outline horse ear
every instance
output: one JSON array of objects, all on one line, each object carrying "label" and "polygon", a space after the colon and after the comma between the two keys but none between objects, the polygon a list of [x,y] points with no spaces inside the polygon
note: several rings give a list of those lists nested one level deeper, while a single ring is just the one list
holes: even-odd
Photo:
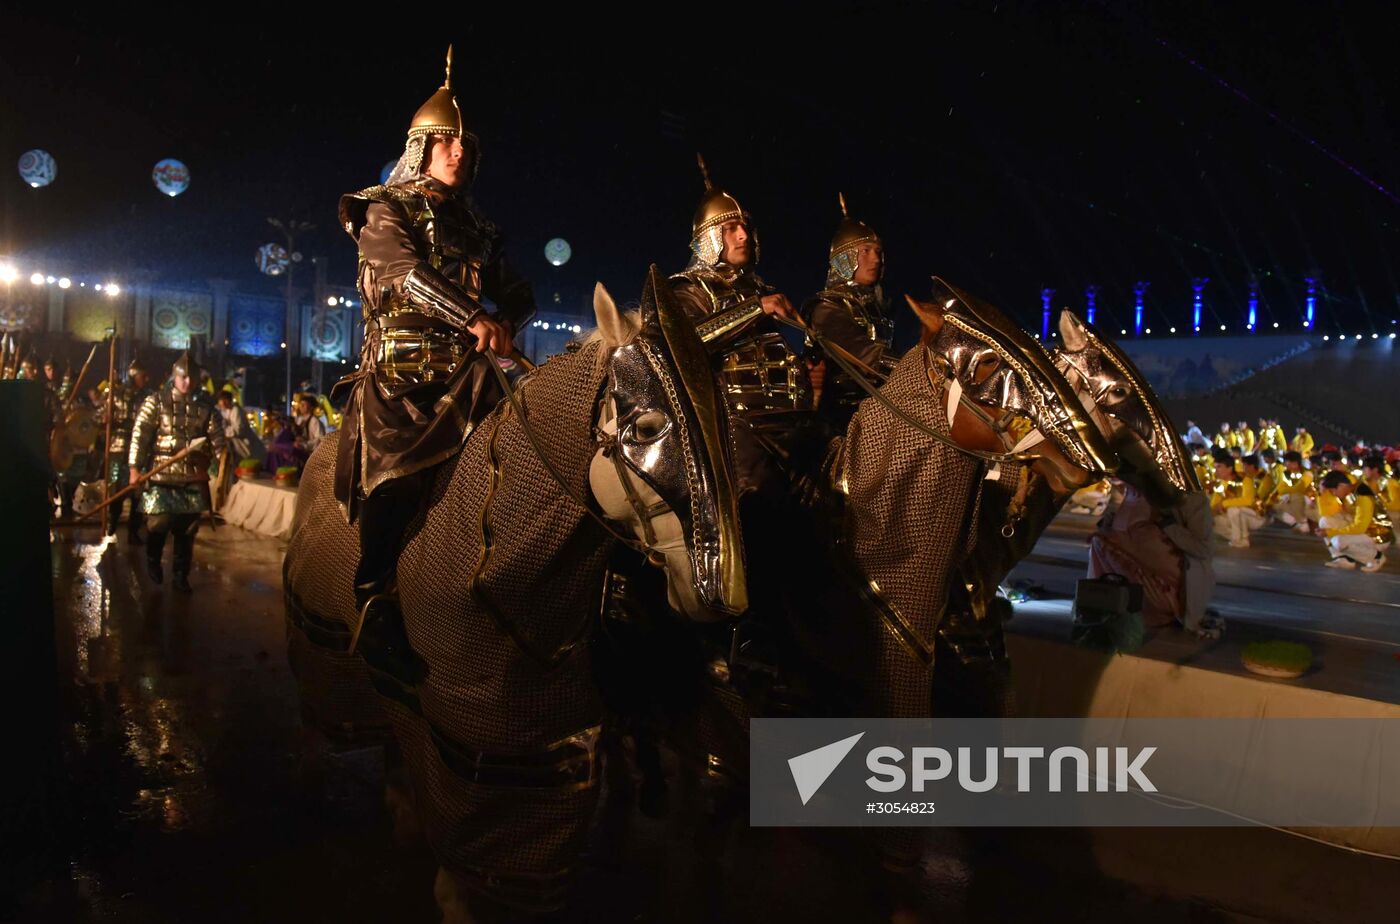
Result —
[{"label": "horse ear", "polygon": [[608,349],[614,349],[630,341],[634,333],[632,327],[617,307],[615,301],[602,284],[598,282],[595,287],[594,298],[594,310],[598,328]]},{"label": "horse ear", "polygon": [[1058,328],[1064,348],[1067,352],[1076,353],[1085,349],[1088,345],[1088,339],[1084,326],[1070,310],[1063,309],[1060,316]]},{"label": "horse ear", "polygon": [[915,313],[928,334],[935,335],[940,331],[944,320],[944,309],[935,302],[922,302],[906,294],[905,298],[911,308]]}]

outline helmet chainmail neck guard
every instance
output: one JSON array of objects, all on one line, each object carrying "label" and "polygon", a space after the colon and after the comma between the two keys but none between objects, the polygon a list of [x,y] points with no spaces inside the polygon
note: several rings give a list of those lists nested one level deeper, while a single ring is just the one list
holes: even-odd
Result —
[{"label": "helmet chainmail neck guard", "polygon": [[713,268],[722,263],[725,248],[722,227],[728,221],[739,221],[747,227],[754,246],[754,264],[758,262],[761,252],[757,235],[752,229],[752,217],[730,193],[714,187],[702,155],[697,154],[697,160],[705,185],[705,193],[693,217],[690,247],[692,254],[688,269],[699,267]]},{"label": "helmet chainmail neck guard", "polygon": [[842,282],[851,282],[858,266],[860,246],[867,244],[878,244],[881,240],[876,232],[865,223],[849,217],[843,193],[838,192],[838,201],[843,215],[831,243],[829,257],[828,287],[833,287]]},{"label": "helmet chainmail neck guard", "polygon": [[448,47],[446,59],[446,71],[444,83],[417,111],[410,125],[404,150],[389,177],[386,186],[411,182],[422,176],[429,139],[434,135],[446,135],[460,137],[463,144],[471,146],[471,163],[469,183],[476,178],[480,162],[480,149],[477,135],[466,128],[452,88],[452,46]]}]

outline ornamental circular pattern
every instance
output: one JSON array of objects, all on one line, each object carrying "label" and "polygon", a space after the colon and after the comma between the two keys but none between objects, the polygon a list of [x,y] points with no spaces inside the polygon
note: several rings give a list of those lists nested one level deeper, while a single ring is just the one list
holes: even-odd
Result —
[{"label": "ornamental circular pattern", "polygon": [[22,180],[32,187],[37,188],[49,185],[56,177],[57,170],[55,159],[47,152],[41,149],[33,149],[23,153],[18,162],[18,170]]},{"label": "ornamental circular pattern", "polygon": [[169,308],[160,308],[153,315],[153,323],[157,329],[164,330],[172,330],[179,324],[179,316],[175,311]]},{"label": "ornamental circular pattern", "polygon": [[189,170],[185,164],[178,160],[169,158],[157,162],[152,171],[152,182],[160,192],[170,197],[175,197],[186,191],[190,184],[191,175]]},{"label": "ornamental circular pattern", "polygon": [[572,249],[568,242],[561,238],[554,238],[547,243],[544,249],[545,256],[549,263],[557,267],[563,265],[568,262],[572,255]]},{"label": "ornamental circular pattern", "polygon": [[276,243],[266,243],[256,250],[255,262],[261,272],[270,276],[278,276],[286,272],[290,261],[285,247]]}]

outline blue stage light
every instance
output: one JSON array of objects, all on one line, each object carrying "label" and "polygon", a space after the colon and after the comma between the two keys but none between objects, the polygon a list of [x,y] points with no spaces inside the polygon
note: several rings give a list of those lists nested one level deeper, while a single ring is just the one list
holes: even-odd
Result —
[{"label": "blue stage light", "polygon": [[1046,287],[1041,289],[1042,309],[1042,326],[1041,339],[1049,339],[1049,334],[1051,310],[1051,300],[1056,290],[1053,288]]},{"label": "blue stage light", "polygon": [[1135,323],[1134,328],[1136,334],[1141,335],[1143,328],[1144,300],[1146,292],[1150,286],[1150,282],[1146,281],[1137,281],[1134,287],[1135,297]]},{"label": "blue stage light", "polygon": [[1311,328],[1315,316],[1316,294],[1316,281],[1314,277],[1305,277],[1306,289],[1304,328]]},{"label": "blue stage light", "polygon": [[1087,304],[1086,311],[1087,322],[1091,324],[1095,323],[1096,309],[1096,299],[1098,291],[1098,287],[1094,285],[1090,285],[1086,287],[1086,300]]}]

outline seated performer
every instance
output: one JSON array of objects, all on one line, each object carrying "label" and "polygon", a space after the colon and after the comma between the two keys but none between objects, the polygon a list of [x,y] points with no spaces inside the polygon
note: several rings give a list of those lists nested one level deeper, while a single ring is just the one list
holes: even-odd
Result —
[{"label": "seated performer", "polygon": [[1315,446],[1315,440],[1305,427],[1296,427],[1295,435],[1289,445],[1290,450],[1299,452],[1303,459],[1309,459]]},{"label": "seated performer", "polygon": [[[1336,513],[1324,517],[1319,524],[1331,558],[1326,566],[1346,570],[1360,568],[1363,572],[1374,573],[1383,567],[1386,560],[1383,553],[1390,541],[1379,542],[1371,533],[1376,509],[1374,493],[1363,483],[1354,485],[1343,471],[1330,471],[1323,479],[1321,487],[1322,494],[1336,497],[1340,510]],[[1343,508],[1349,496],[1355,499],[1349,512]]]},{"label": "seated performer", "polygon": [[319,408],[314,397],[304,394],[297,399],[293,424],[296,446],[308,457],[314,451],[326,434],[325,424],[319,413]]},{"label": "seated performer", "polygon": [[[355,577],[355,598],[360,610],[360,641],[366,657],[384,653],[384,668],[412,681],[421,679],[421,663],[407,649],[393,581],[406,528],[417,514],[434,466],[456,454],[470,431],[504,396],[483,354],[489,348],[502,357],[514,352],[513,336],[536,310],[529,283],[505,263],[499,230],[478,212],[467,191],[478,170],[478,138],[465,127],[451,85],[451,51],[449,47],[446,82],[413,116],[404,152],[386,183],[344,196],[340,203],[340,222],[357,244],[365,336],[359,370],[336,385],[350,391],[336,458],[335,493],[349,521],[359,520],[361,556]],[[498,311],[493,318],[481,304],[491,298]]]},{"label": "seated performer", "polygon": [[1254,508],[1255,496],[1255,484],[1251,477],[1236,474],[1233,460],[1227,455],[1216,456],[1215,486],[1212,497],[1213,528],[1216,534],[1228,540],[1231,547],[1244,548],[1249,546],[1248,532],[1252,528],[1256,528],[1255,519],[1261,519]]},{"label": "seated performer", "polygon": [[1146,626],[1167,625],[1175,621],[1199,638],[1219,638],[1224,628],[1223,621],[1206,609],[1215,587],[1211,517],[1205,493],[1186,493],[1175,507],[1163,510],[1153,507],[1143,494],[1126,485],[1122,502],[1105,517],[1090,541],[1089,578],[1119,573],[1144,588],[1143,615]]},{"label": "seated performer", "polygon": [[[129,451],[130,483],[135,483],[144,472],[165,466],[148,481],[140,502],[148,528],[146,547],[148,574],[158,585],[164,579],[161,560],[167,534],[174,532],[173,573],[172,587],[181,592],[192,592],[188,579],[192,565],[194,541],[203,513],[210,510],[209,471],[211,460],[224,450],[225,442],[221,420],[207,394],[195,386],[200,369],[187,352],[174,362],[170,383],[146,397],[135,417]],[[192,449],[192,442],[203,436],[208,442]]]},{"label": "seated performer", "polygon": [[1283,469],[1276,478],[1275,498],[1271,513],[1274,517],[1286,525],[1305,532],[1307,526],[1307,501],[1313,485],[1312,474],[1302,468],[1302,457],[1298,452],[1291,450],[1284,453]]},{"label": "seated performer", "polygon": [[1257,444],[1256,439],[1256,434],[1249,427],[1247,421],[1243,420],[1238,422],[1236,432],[1236,444],[1245,455],[1254,453]]},{"label": "seated performer", "polygon": [[[807,323],[826,341],[843,348],[876,374],[871,377],[875,385],[882,383],[897,357],[893,356],[893,325],[880,285],[885,269],[883,243],[874,230],[864,223],[848,217],[844,195],[838,194],[842,217],[830,246],[826,288],[803,305],[802,314]],[[856,407],[868,395],[828,358],[816,408],[837,434],[843,434]],[[809,336],[807,345],[810,351],[816,349]]]},{"label": "seated performer", "polygon": [[[1383,456],[1377,455],[1370,455],[1363,458],[1361,479],[1375,496],[1378,505],[1388,510],[1392,507],[1388,502],[1389,483],[1390,479],[1386,477],[1386,464]],[[1392,512],[1400,513],[1400,509]]]}]

